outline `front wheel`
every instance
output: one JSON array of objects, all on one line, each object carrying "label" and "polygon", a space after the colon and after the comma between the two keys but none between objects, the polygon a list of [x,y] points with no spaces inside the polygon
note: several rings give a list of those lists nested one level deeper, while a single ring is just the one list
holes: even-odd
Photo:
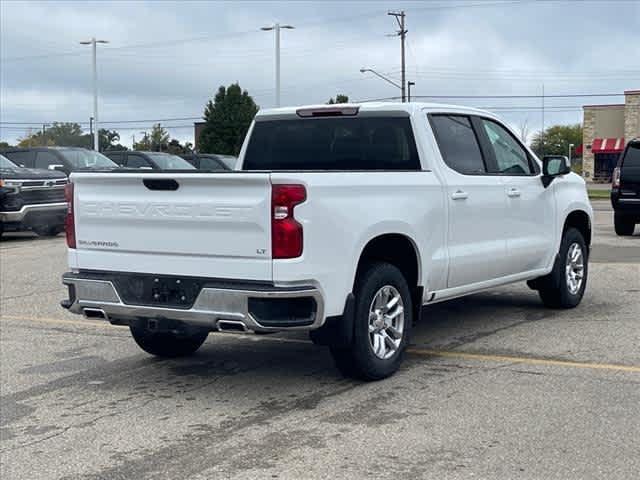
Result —
[{"label": "front wheel", "polygon": [[354,291],[355,297],[354,334],[351,346],[344,348],[332,348],[331,352],[338,369],[345,375],[368,380],[378,380],[388,377],[397,371],[403,359],[405,349],[408,343],[413,317],[412,299],[406,279],[398,268],[388,263],[376,262],[368,266],[358,277]]},{"label": "front wheel", "polygon": [[574,228],[568,228],[564,233],[558,255],[551,273],[537,281],[540,296],[545,306],[552,308],[574,308],[580,303],[586,287],[588,272],[588,249],[581,232]]},{"label": "front wheel", "polygon": [[629,236],[633,234],[635,227],[635,222],[631,219],[628,218],[621,215],[615,214],[614,217],[614,227],[615,231],[618,236]]},{"label": "front wheel", "polygon": [[208,332],[204,330],[196,333],[184,334],[178,334],[170,332],[154,332],[149,330],[143,326],[131,325],[130,330],[133,337],[139,347],[149,354],[161,357],[172,358],[191,355],[197,351],[207,338]]}]

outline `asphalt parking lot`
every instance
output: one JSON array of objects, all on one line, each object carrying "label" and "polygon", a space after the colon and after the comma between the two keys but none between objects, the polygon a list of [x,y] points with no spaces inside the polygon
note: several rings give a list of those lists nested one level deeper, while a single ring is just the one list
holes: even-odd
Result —
[{"label": "asphalt parking lot", "polygon": [[160,362],[138,349],[126,329],[68,314],[57,305],[66,294],[59,280],[66,267],[64,238],[41,239],[26,235],[11,235],[0,243],[1,293],[0,344],[1,403],[0,422],[1,479],[187,479],[444,478],[535,479],[638,478],[640,465],[640,227],[633,238],[615,237],[609,202],[596,202],[596,230],[587,293],[580,307],[569,312],[543,309],[535,292],[520,284],[429,307],[414,331],[413,344],[404,366],[394,378],[372,384],[343,379],[334,367],[328,352],[309,343],[305,336],[274,336],[212,335],[194,357]]}]

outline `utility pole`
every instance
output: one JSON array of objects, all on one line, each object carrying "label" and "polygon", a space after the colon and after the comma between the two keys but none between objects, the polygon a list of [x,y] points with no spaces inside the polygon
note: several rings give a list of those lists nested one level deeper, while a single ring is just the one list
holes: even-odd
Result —
[{"label": "utility pole", "polygon": [[542,156],[544,156],[545,152],[545,97],[544,84],[542,84],[542,95],[541,99],[542,103],[542,111],[541,109],[542,117],[541,142],[542,148]]},{"label": "utility pole", "polygon": [[407,83],[407,101],[410,102],[411,102],[411,86],[415,86],[415,82],[409,81]]},{"label": "utility pole", "polygon": [[46,124],[43,124],[42,127],[42,146],[46,146],[47,143],[46,142],[45,134],[46,130]]},{"label": "utility pole", "polygon": [[93,137],[93,122],[94,118],[92,117],[90,117],[90,136]]},{"label": "utility pole", "polygon": [[293,29],[296,27],[289,25],[280,25],[279,23],[275,23],[273,26],[261,27],[261,30],[265,31],[269,31],[274,30],[275,36],[275,106],[278,107],[280,106],[280,29]]},{"label": "utility pole", "polygon": [[93,118],[95,123],[94,138],[94,150],[99,152],[99,147],[98,107],[98,97],[97,72],[96,47],[97,43],[105,44],[110,42],[103,40],[97,40],[94,36],[88,41],[83,41],[79,44],[92,46],[92,61],[93,83]]},{"label": "utility pole", "polygon": [[401,74],[402,96],[402,102],[404,103],[406,100],[405,90],[406,88],[406,73],[405,50],[405,42],[407,30],[405,28],[405,14],[404,10],[399,12],[388,12],[388,15],[394,16],[398,24],[399,28],[396,35],[400,36],[401,42]]}]

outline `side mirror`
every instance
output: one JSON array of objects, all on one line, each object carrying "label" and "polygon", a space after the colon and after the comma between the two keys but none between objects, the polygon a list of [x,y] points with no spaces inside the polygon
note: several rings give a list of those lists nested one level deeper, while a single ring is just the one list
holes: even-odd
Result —
[{"label": "side mirror", "polygon": [[59,171],[64,172],[64,165],[60,164],[50,164],[52,165],[48,165],[48,170]]},{"label": "side mirror", "polygon": [[565,156],[557,155],[549,155],[543,157],[543,170],[542,181],[545,188],[552,182],[555,177],[567,174],[571,172],[571,167],[569,159]]}]

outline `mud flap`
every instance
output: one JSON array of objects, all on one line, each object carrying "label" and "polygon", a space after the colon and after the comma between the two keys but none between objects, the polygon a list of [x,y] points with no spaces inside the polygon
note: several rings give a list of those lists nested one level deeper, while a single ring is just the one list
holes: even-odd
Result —
[{"label": "mud flap", "polygon": [[323,326],[315,330],[309,332],[310,338],[314,344],[318,345],[342,348],[348,347],[352,344],[354,329],[355,301],[354,293],[350,293],[347,297],[344,310],[341,316],[328,317]]}]

